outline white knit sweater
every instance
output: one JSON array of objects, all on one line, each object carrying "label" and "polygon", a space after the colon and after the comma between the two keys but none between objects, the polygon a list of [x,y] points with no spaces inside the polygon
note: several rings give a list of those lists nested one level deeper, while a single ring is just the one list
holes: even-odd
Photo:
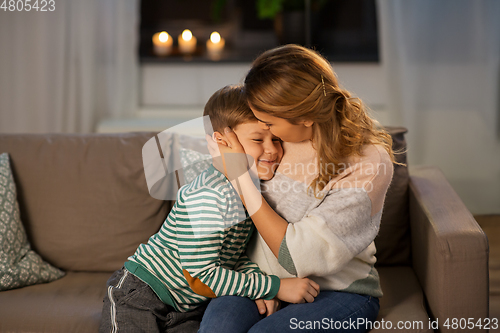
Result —
[{"label": "white knit sweater", "polygon": [[374,239],[378,233],[385,196],[393,175],[393,166],[388,153],[381,145],[368,145],[363,148],[363,156],[353,156],[347,160],[340,175],[328,183],[324,190],[319,193],[324,197],[318,199],[307,193],[308,184],[317,176],[316,163],[317,156],[310,140],[299,143],[284,143],[285,155],[273,179],[262,184],[262,194],[274,210],[290,223],[280,248],[279,257],[275,257],[261,236],[256,233],[251,241],[247,250],[250,259],[258,265],[263,272],[283,278],[290,277],[309,277],[318,283],[322,290],[335,290],[370,295],[376,297],[382,296],[377,270],[373,267],[376,261]]}]

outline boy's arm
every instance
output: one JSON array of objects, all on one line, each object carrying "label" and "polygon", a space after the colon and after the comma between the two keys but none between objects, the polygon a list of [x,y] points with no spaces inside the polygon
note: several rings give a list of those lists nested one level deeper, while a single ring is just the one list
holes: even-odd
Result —
[{"label": "boy's arm", "polygon": [[257,264],[250,260],[250,259],[246,254],[242,254],[238,260],[235,266],[234,270],[243,273],[247,274],[250,273],[255,273],[264,274],[259,268]]},{"label": "boy's arm", "polygon": [[257,273],[249,263],[242,262],[243,266],[239,267],[246,272],[225,269],[220,264],[219,252],[224,240],[224,230],[227,226],[227,212],[229,208],[224,197],[219,193],[212,190],[208,191],[206,189],[201,193],[190,194],[189,200],[180,199],[178,203],[176,230],[177,234],[179,257],[183,273],[191,288],[196,293],[208,297],[217,297],[225,295],[234,295],[248,297],[252,299],[262,298],[271,300],[278,293],[280,282],[279,278],[275,276],[266,276],[261,273]]},{"label": "boy's arm", "polygon": [[[256,263],[252,261],[251,260],[247,255],[246,253],[246,249],[248,244],[245,244],[245,250],[240,256],[235,264],[234,269],[236,271],[238,271],[244,273],[258,273],[266,275],[266,273],[262,272]],[[254,225],[252,223],[252,226],[248,236],[249,238],[258,236],[257,235],[257,231]]]}]

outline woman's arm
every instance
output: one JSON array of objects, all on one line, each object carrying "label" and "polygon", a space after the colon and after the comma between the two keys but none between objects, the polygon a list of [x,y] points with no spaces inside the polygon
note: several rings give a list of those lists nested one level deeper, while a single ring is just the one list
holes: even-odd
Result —
[{"label": "woman's arm", "polygon": [[280,247],[286,233],[288,222],[273,210],[262,196],[259,188],[257,188],[249,172],[247,156],[236,135],[233,131],[225,131],[225,135],[229,142],[230,146],[218,145],[207,135],[208,148],[211,154],[214,158],[213,164],[219,171],[223,172],[236,190],[250,215],[255,226],[275,256],[278,258]]},{"label": "woman's arm", "polygon": [[251,217],[253,222],[260,234],[266,242],[276,258],[278,258],[280,247],[286,233],[288,226],[288,222],[284,219],[272,209],[262,195],[259,189],[257,189],[248,172],[230,182],[237,188],[237,190],[245,206]]}]

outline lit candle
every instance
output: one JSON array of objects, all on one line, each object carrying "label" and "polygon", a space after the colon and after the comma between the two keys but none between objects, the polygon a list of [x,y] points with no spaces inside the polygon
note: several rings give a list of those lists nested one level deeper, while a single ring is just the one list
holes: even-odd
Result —
[{"label": "lit candle", "polygon": [[173,40],[167,32],[163,31],[161,32],[155,33],[153,37],[154,53],[159,56],[165,56],[171,53],[172,50]]},{"label": "lit candle", "polygon": [[206,44],[209,57],[214,60],[219,60],[225,45],[225,41],[220,35],[218,32],[212,32],[212,33],[209,40],[207,40]]},{"label": "lit candle", "polygon": [[190,54],[194,52],[196,48],[197,39],[193,36],[190,30],[186,29],[182,33],[178,38],[179,48],[180,52],[184,54]]}]

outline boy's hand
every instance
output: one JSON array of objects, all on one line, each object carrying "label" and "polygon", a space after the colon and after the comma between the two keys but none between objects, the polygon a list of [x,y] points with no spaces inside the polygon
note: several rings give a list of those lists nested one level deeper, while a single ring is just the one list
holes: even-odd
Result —
[{"label": "boy's hand", "polygon": [[291,303],[298,303],[313,302],[315,297],[318,296],[320,288],[317,283],[307,278],[286,278],[281,280],[280,288],[277,294],[277,298],[284,301]]},{"label": "boy's hand", "polygon": [[280,309],[280,304],[281,306],[279,299],[275,298],[270,300],[259,299],[255,300],[258,310],[261,315],[267,313],[266,317],[274,313]]}]

